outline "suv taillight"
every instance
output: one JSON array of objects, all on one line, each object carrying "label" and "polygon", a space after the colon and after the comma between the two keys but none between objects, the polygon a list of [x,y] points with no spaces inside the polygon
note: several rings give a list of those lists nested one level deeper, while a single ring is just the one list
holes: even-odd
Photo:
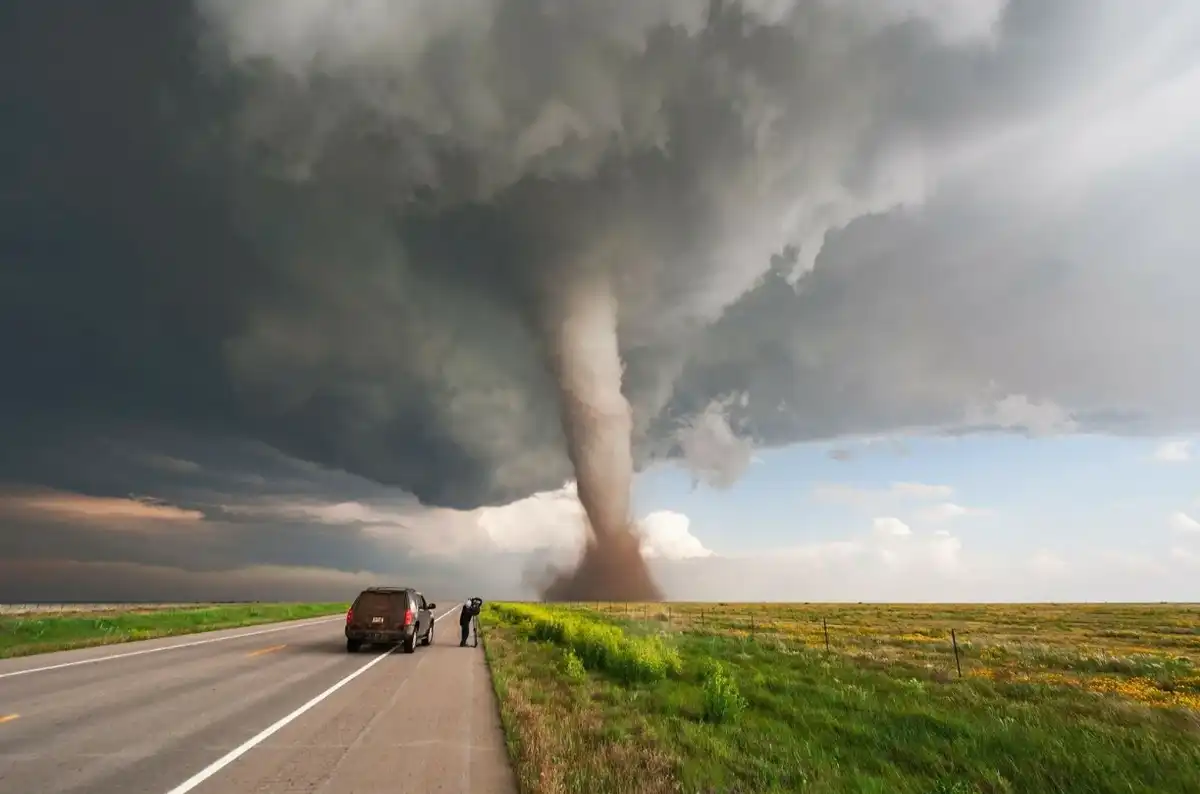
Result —
[{"label": "suv taillight", "polygon": [[413,622],[413,611],[410,609],[406,609],[404,617],[404,621],[403,626],[410,626]]},{"label": "suv taillight", "polygon": [[347,609],[346,618],[346,624],[348,625],[352,622],[353,618],[353,608]]}]

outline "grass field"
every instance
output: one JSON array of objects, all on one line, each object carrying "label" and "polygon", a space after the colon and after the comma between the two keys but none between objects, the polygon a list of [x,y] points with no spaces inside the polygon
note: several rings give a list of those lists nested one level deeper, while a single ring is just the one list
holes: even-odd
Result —
[{"label": "grass field", "polygon": [[495,604],[484,611],[485,641],[512,755],[524,792],[862,792],[927,794],[1200,792],[1200,607],[1172,605],[947,606],[943,605],[547,605]]},{"label": "grass field", "polygon": [[151,606],[110,611],[91,610],[50,614],[38,613],[0,614],[0,659],[40,653],[246,626],[279,621],[316,617],[344,612],[348,605],[340,603],[258,603],[164,608]]}]

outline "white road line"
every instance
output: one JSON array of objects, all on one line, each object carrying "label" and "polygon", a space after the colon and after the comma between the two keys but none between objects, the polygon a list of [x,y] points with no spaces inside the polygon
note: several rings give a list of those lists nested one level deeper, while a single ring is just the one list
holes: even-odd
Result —
[{"label": "white road line", "polygon": [[[394,649],[376,657],[307,702],[229,752],[171,790],[166,794],[185,794],[193,790],[204,782],[289,724],[359,676],[394,653]],[[461,605],[453,608],[434,619],[435,623],[459,609]]]},{"label": "white road line", "polygon": [[139,650],[15,671],[0,673],[0,679],[119,659],[209,644],[231,640],[317,625],[344,619],[344,616],[333,616],[312,621],[300,622],[232,635],[214,637],[188,642],[148,649]]}]

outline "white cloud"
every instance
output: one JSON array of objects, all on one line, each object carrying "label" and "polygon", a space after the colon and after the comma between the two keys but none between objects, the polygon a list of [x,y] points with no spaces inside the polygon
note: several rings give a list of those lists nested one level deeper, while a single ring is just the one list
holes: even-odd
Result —
[{"label": "white cloud", "polygon": [[1169,523],[1174,530],[1182,532],[1200,532],[1200,522],[1188,514],[1182,511],[1177,511],[1172,513],[1169,519]]},{"label": "white cloud", "polygon": [[906,523],[895,517],[888,516],[875,518],[872,523],[873,529],[876,534],[887,537],[906,537],[912,535],[912,530]]},{"label": "white cloud", "polygon": [[470,548],[478,548],[487,541],[476,511],[467,512],[441,508],[428,508],[410,499],[367,501],[348,500],[326,501],[314,499],[274,498],[250,503],[218,505],[222,512],[238,518],[340,526],[355,530],[378,542],[397,545],[400,552],[423,556],[452,556]]},{"label": "white cloud", "polygon": [[1153,456],[1154,460],[1161,463],[1184,463],[1192,460],[1192,442],[1188,440],[1173,440],[1161,443],[1157,448]]},{"label": "white cloud", "polygon": [[963,544],[959,538],[951,536],[947,531],[934,533],[937,538],[929,546],[934,565],[944,570],[954,570],[959,568],[961,563],[960,554],[963,548]]},{"label": "white cloud", "polygon": [[490,543],[480,524],[477,516],[471,513],[447,509],[417,506],[381,516],[381,521],[356,525],[358,531],[378,542],[398,546],[398,554],[419,557],[453,557],[470,550],[489,551],[504,551]]},{"label": "white cloud", "polygon": [[492,543],[502,551],[525,552],[541,549],[579,549],[583,537],[585,514],[578,499],[575,483],[569,482],[559,489],[540,493],[502,506],[481,508],[471,512]]},{"label": "white cloud", "polygon": [[713,556],[713,552],[705,547],[702,542],[690,532],[690,519],[686,515],[673,511],[663,510],[650,513],[639,522],[643,535],[642,547],[643,555],[649,558],[661,558],[678,560]]},{"label": "white cloud", "polygon": [[[578,499],[575,483],[571,482],[554,491],[545,492],[499,507],[482,508],[471,512],[496,548],[509,552],[526,552],[546,550],[567,550],[576,552],[580,549],[584,535],[585,513]],[[690,532],[690,519],[685,514],[668,510],[651,512],[637,523],[643,535],[642,549],[644,556],[667,559],[684,559],[709,556],[714,553]]]},{"label": "white cloud", "polygon": [[483,551],[523,553],[545,548],[576,549],[581,545],[583,511],[576,497],[573,482],[560,489],[536,494],[506,505],[466,511],[426,507],[410,499],[324,502],[316,499],[276,499],[245,504],[222,505],[221,510],[233,516],[351,527],[380,542],[397,544],[406,552],[418,555],[452,556],[471,548]]},{"label": "white cloud", "polygon": [[[288,501],[224,507],[227,512],[237,515],[353,526],[377,540],[396,542],[413,554],[452,556],[469,547],[483,552],[525,554],[537,552],[576,553],[582,548],[586,518],[573,481],[557,489],[538,493],[512,503],[466,511],[421,506],[416,504],[371,504],[355,501],[330,503]],[[643,533],[643,552],[648,558],[681,559],[708,556],[714,553],[690,532],[690,519],[682,513],[665,510],[650,513],[638,523]]]}]

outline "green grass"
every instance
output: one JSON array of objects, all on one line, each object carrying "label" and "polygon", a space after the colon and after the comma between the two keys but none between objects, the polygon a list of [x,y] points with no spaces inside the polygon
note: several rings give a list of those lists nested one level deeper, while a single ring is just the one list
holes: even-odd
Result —
[{"label": "green grass", "polygon": [[565,664],[604,672],[626,683],[660,680],[680,671],[681,660],[675,649],[656,636],[629,636],[618,626],[576,614],[520,604],[507,604],[497,606],[497,614],[509,624],[521,627],[531,639],[555,642],[571,651]]},{"label": "green grass", "polygon": [[0,616],[0,659],[34,654],[246,626],[279,621],[310,618],[336,614],[347,610],[347,603],[258,603],[181,608],[47,615],[42,614]]},{"label": "green grass", "polygon": [[[587,611],[536,607],[543,620],[573,621],[572,632],[540,632],[511,605],[501,605],[484,613],[484,637],[516,769],[524,792],[801,792],[881,794],[1118,794],[1200,793],[1200,715],[1194,710],[1153,706],[1130,698],[1070,685],[951,676],[941,669],[924,670],[832,653],[778,636],[747,637],[708,632],[651,633],[653,627],[628,625]],[[626,641],[651,639],[679,662],[669,675],[633,681],[600,665],[585,664],[582,673],[570,658],[585,659],[571,639],[591,626],[619,631]]]}]

